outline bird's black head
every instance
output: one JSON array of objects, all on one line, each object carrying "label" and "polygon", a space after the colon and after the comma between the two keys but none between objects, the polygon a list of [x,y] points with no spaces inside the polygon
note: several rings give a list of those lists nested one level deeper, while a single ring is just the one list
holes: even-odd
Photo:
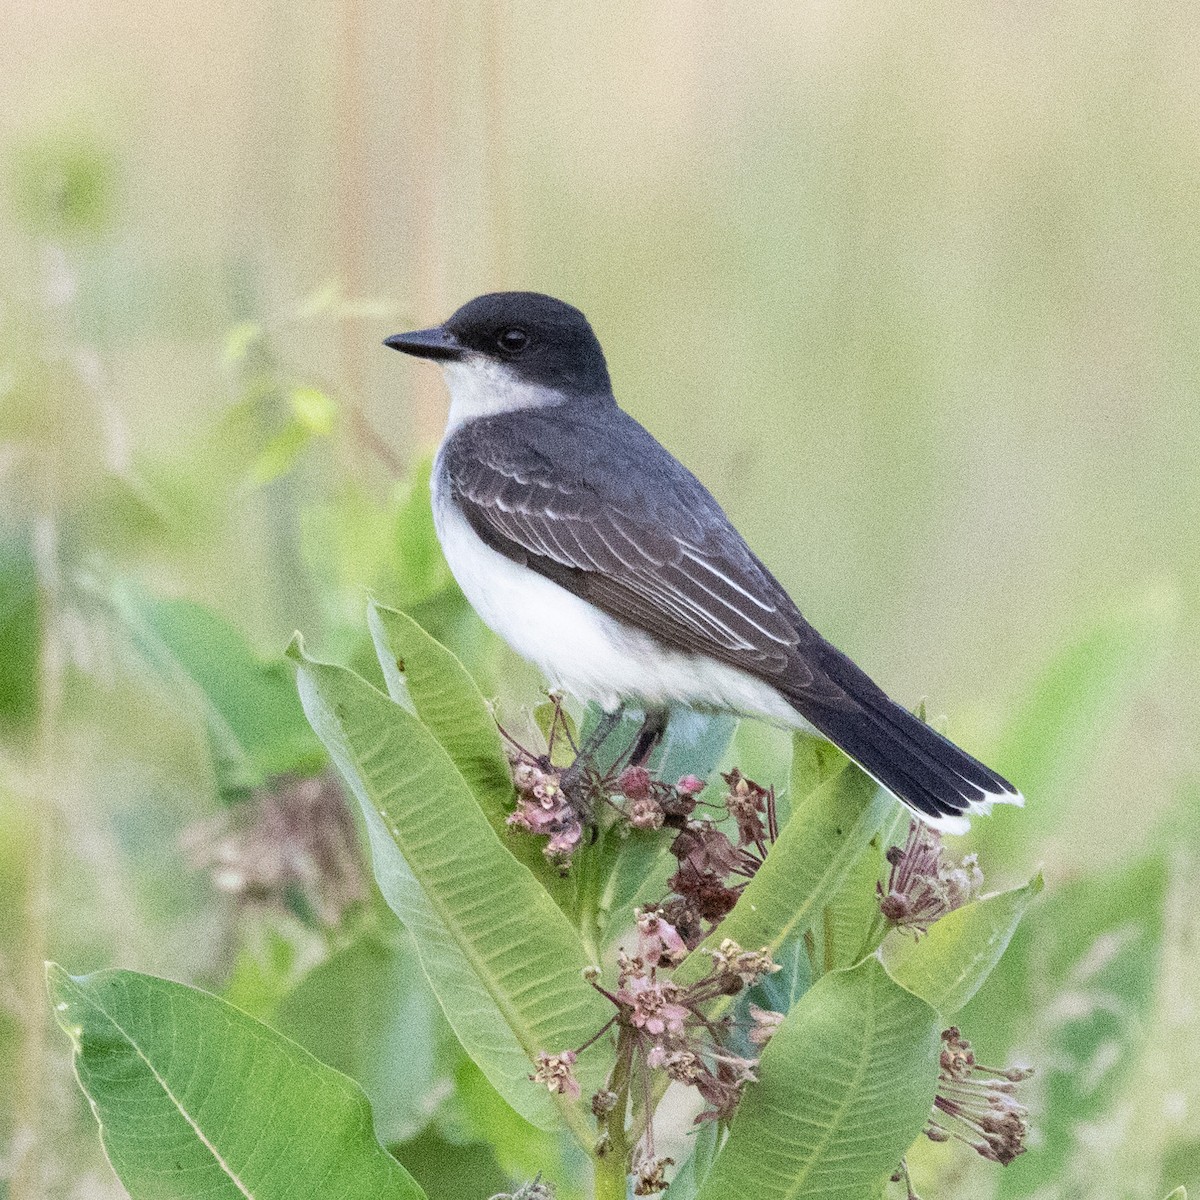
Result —
[{"label": "bird's black head", "polygon": [[603,351],[585,316],[578,309],[546,295],[530,292],[501,292],[480,296],[460,308],[440,327],[389,337],[384,344],[401,351],[445,363],[484,360],[500,367],[524,384],[583,395],[608,394],[611,387]]}]

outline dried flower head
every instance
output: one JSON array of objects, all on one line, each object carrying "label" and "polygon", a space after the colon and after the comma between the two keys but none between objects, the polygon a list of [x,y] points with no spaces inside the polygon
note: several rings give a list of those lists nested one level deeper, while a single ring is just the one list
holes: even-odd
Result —
[{"label": "dried flower head", "polygon": [[328,928],[339,924],[348,910],[367,898],[366,873],[345,794],[333,773],[328,772],[312,777],[281,775],[214,819],[191,827],[184,835],[184,847],[194,868],[210,870],[215,886],[233,895],[242,906],[297,912]]},{"label": "dried flower head", "polygon": [[542,1180],[540,1173],[535,1179],[523,1185],[515,1193],[502,1193],[492,1196],[489,1200],[555,1200],[556,1192],[553,1184]]},{"label": "dried flower head", "polygon": [[581,1093],[580,1085],[574,1075],[573,1067],[578,1055],[575,1051],[567,1050],[555,1056],[543,1051],[538,1053],[536,1070],[528,1077],[533,1082],[544,1084],[551,1092],[567,1096],[570,1099],[577,1099]]},{"label": "dried flower head", "polygon": [[666,1157],[662,1158],[646,1158],[637,1166],[634,1181],[634,1195],[640,1196],[653,1195],[666,1190],[667,1186],[665,1175],[666,1168],[674,1163],[673,1158]]},{"label": "dried flower head", "polygon": [[631,826],[638,829],[654,830],[663,827],[666,815],[662,806],[658,799],[652,795],[646,796],[631,800],[626,811],[628,820]]},{"label": "dried flower head", "polygon": [[747,951],[731,939],[725,938],[716,949],[711,948],[703,951],[713,959],[713,974],[739,978],[744,985],[751,985],[763,976],[777,972],[782,968],[774,962],[767,947],[757,951]]},{"label": "dried flower head", "polygon": [[752,1019],[753,1025],[748,1034],[750,1042],[759,1046],[765,1045],[782,1024],[785,1014],[769,1010],[765,1010],[752,1003],[749,1006],[749,1012]]},{"label": "dried flower head", "polygon": [[943,1031],[938,1087],[933,1111],[924,1133],[933,1141],[946,1141],[953,1137],[969,1145],[984,1158],[1006,1166],[1024,1151],[1028,1131],[1027,1110],[1015,1098],[1015,1085],[1033,1073],[1029,1068],[1014,1067],[1001,1070],[980,1065],[976,1060],[972,1047],[955,1026]]},{"label": "dried flower head", "polygon": [[743,776],[736,769],[723,776],[729,788],[724,798],[727,809],[737,826],[740,846],[755,846],[765,853],[767,830],[765,820],[768,810],[769,790]]},{"label": "dried flower head", "polygon": [[923,822],[912,819],[904,845],[891,847],[887,853],[890,870],[886,887],[877,884],[881,914],[894,926],[920,935],[942,916],[975,898],[983,885],[983,877],[975,855],[969,855],[956,864],[945,857],[939,834]]}]

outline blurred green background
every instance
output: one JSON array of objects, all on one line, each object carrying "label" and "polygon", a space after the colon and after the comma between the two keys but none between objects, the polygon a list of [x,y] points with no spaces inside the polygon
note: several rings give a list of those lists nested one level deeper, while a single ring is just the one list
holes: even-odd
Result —
[{"label": "blurred green background", "polygon": [[[720,4],[340,3],[17,3],[0,12],[0,969],[0,1162],[11,1198],[119,1196],[45,1010],[40,962],[52,956],[76,972],[114,963],[223,988],[348,1070],[412,1069],[389,1135],[408,1164],[450,1164],[462,1174],[430,1195],[486,1195],[553,1158],[462,1061],[384,917],[349,933],[307,913],[234,904],[197,865],[195,842],[258,777],[231,782],[212,735],[224,683],[171,651],[158,603],[187,598],[224,618],[251,673],[300,627],[315,650],[363,666],[367,594],[418,612],[513,704],[536,700],[537,679],[472,626],[430,547],[417,466],[438,438],[446,404],[438,374],[382,350],[387,333],[437,321],[474,294],[507,286],[545,290],[585,309],[605,346],[620,400],[707,482],[813,622],[904,702],[948,714],[950,731],[1022,784],[1030,806],[978,824],[973,839],[997,885],[1045,863],[1049,896],[966,1033],[1043,1066],[1038,1146],[1005,1175],[930,1150],[917,1181],[930,1196],[1144,1197],[1200,1177],[1200,998],[1196,749],[1200,727],[1200,395],[1200,14],[1189,4]],[[365,1030],[428,1050],[418,1067],[315,1029],[351,991]],[[401,1003],[381,1013],[366,981],[391,979]]]}]

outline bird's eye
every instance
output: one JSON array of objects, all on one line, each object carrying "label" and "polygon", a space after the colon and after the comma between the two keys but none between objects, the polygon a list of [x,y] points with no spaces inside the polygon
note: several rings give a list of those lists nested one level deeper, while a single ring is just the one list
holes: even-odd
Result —
[{"label": "bird's eye", "polygon": [[500,333],[497,338],[497,344],[502,351],[508,354],[518,354],[528,345],[529,337],[524,330],[517,328],[509,328]]}]

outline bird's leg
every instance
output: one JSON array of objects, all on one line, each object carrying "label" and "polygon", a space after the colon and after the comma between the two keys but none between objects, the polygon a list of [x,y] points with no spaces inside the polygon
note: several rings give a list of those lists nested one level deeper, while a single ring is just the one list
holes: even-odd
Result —
[{"label": "bird's leg", "polygon": [[573,809],[582,816],[587,816],[587,804],[580,790],[585,774],[593,765],[595,757],[605,741],[622,719],[625,705],[618,705],[613,711],[603,713],[596,726],[580,749],[573,763],[562,773],[560,785]]},{"label": "bird's leg", "polygon": [[643,767],[661,742],[667,729],[670,717],[669,709],[648,709],[632,749],[629,761],[630,766]]}]

